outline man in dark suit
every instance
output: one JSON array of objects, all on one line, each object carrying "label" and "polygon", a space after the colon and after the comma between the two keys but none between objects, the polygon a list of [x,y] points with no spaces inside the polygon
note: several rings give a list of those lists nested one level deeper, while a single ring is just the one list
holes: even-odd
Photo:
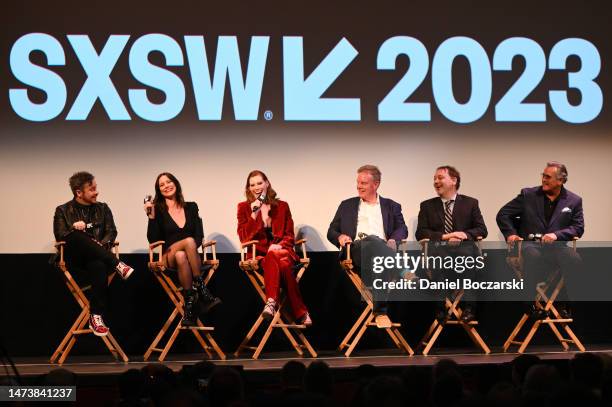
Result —
[{"label": "man in dark suit", "polygon": [[[438,196],[434,198],[421,202],[418,218],[418,224],[415,236],[417,240],[430,239],[429,254],[442,255],[475,255],[474,244],[459,244],[463,241],[474,241],[479,237],[484,239],[487,235],[487,230],[477,200],[468,196],[456,193],[460,186],[461,179],[459,171],[454,167],[446,165],[438,167],[434,175],[434,188]],[[474,319],[475,306],[473,293],[466,292],[462,320],[468,322]],[[436,314],[437,319],[443,319],[447,316],[443,308],[439,308]],[[465,271],[464,278],[472,278],[472,271]],[[441,242],[452,242],[457,244],[447,246],[438,244]],[[448,270],[446,274],[454,271]]]},{"label": "man in dark suit", "polygon": [[[571,282],[581,261],[580,256],[567,246],[549,244],[557,241],[564,242],[581,237],[584,231],[584,219],[581,197],[564,188],[568,175],[566,166],[557,162],[548,162],[543,172],[541,186],[522,189],[519,195],[500,209],[497,215],[497,223],[507,242],[511,243],[521,240],[542,240],[529,244],[523,244],[523,253],[526,287],[535,291],[535,286],[551,269],[560,268],[567,285]],[[556,302],[557,307],[564,317],[569,315],[569,309],[565,302]],[[538,317],[544,317],[543,313],[536,307],[530,305],[530,311]]]},{"label": "man in dark suit", "polygon": [[[330,242],[342,250],[347,243],[352,243],[351,255],[355,269],[361,269],[362,260],[361,255],[362,239],[375,252],[385,255],[395,256],[398,243],[407,238],[408,232],[401,210],[401,205],[391,199],[383,198],[377,193],[381,180],[381,171],[374,165],[364,165],[357,170],[357,188],[358,196],[342,201],[328,229],[327,237]],[[386,314],[386,302],[375,301],[376,323],[380,326],[390,325],[390,321]]]}]

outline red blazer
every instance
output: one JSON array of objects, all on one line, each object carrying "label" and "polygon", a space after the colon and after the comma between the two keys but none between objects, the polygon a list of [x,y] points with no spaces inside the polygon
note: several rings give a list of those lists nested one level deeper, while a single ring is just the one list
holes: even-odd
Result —
[{"label": "red blazer", "polygon": [[273,239],[269,240],[265,230],[260,212],[257,213],[256,219],[252,219],[252,210],[249,202],[243,201],[238,204],[237,212],[238,224],[237,231],[241,242],[253,240],[258,240],[259,242],[256,246],[257,254],[262,256],[266,254],[271,244],[280,244],[284,249],[288,250],[294,260],[299,259],[294,250],[295,235],[294,237],[294,224],[288,204],[284,201],[278,200],[277,205],[272,206],[269,213],[271,221]]}]

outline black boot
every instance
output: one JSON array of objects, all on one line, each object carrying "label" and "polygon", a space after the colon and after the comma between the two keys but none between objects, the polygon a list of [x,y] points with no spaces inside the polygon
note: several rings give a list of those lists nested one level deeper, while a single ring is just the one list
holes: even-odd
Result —
[{"label": "black boot", "polygon": [[213,295],[208,289],[204,283],[202,275],[201,275],[194,278],[193,282],[194,288],[198,294],[198,310],[200,314],[205,314],[209,312],[212,308],[221,303],[221,300]]},{"label": "black boot", "polygon": [[194,308],[197,300],[197,294],[194,290],[190,289],[191,290],[183,290],[183,296],[185,305],[184,308],[184,314],[183,318],[181,322],[182,326],[195,326],[197,318]]}]

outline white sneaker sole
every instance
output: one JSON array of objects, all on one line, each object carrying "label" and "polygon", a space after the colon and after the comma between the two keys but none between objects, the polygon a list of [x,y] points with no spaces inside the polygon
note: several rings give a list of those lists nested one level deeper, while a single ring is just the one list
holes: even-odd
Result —
[{"label": "white sneaker sole", "polygon": [[109,331],[107,331],[104,333],[100,333],[94,330],[90,324],[89,325],[89,329],[91,329],[92,333],[96,336],[100,337],[104,337],[108,335]]}]

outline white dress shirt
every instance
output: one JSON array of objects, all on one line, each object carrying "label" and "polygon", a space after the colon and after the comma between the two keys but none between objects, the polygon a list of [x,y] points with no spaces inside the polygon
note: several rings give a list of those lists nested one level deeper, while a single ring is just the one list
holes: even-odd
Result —
[{"label": "white dress shirt", "polygon": [[443,209],[446,210],[446,202],[450,201],[450,200],[454,201],[450,204],[449,210],[451,214],[453,213],[455,202],[456,204],[457,193],[455,193],[455,195],[449,199],[446,199],[441,197],[441,199],[443,203]]},{"label": "white dress shirt", "polygon": [[364,233],[368,235],[374,235],[379,237],[384,240],[387,240],[385,234],[379,196],[377,195],[375,203],[368,203],[361,199],[360,201],[357,220],[357,228],[356,239],[359,239],[359,234]]}]

